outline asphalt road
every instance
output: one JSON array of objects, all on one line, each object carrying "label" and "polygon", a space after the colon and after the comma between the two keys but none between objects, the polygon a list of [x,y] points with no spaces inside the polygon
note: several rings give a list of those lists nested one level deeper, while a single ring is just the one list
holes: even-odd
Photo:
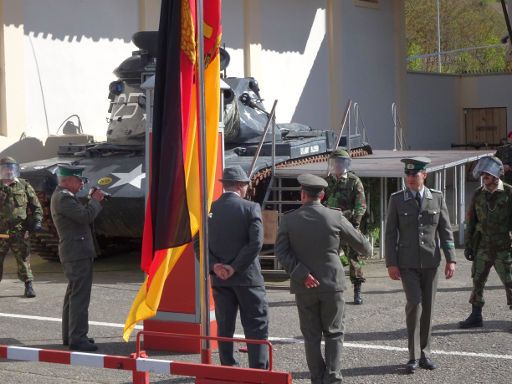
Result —
[{"label": "asphalt road", "polygon": [[[352,305],[352,288],[344,294],[347,301],[345,345],[343,359],[344,383],[510,383],[512,379],[512,312],[506,304],[505,293],[494,269],[491,273],[486,292],[487,303],[484,309],[484,328],[473,330],[459,330],[456,324],[468,315],[470,308],[468,301],[470,289],[470,265],[459,250],[459,260],[455,277],[451,280],[440,279],[433,330],[432,357],[439,365],[439,369],[432,371],[419,370],[413,377],[404,373],[403,365],[407,360],[404,309],[405,301],[400,282],[392,282],[387,276],[384,264],[379,260],[367,262],[366,268],[367,283],[363,286],[364,304],[360,306]],[[59,264],[45,262],[35,255],[32,262],[35,275],[36,299],[23,298],[23,284],[16,279],[16,268],[12,256],[8,256],[0,289],[0,344],[55,349],[66,349],[60,343],[60,321],[62,301],[66,286]],[[132,301],[143,279],[143,275],[137,268],[136,255],[123,255],[96,263],[90,314],[90,336],[94,337],[100,348],[98,353],[120,355],[127,355],[134,352],[134,342],[124,343],[121,337],[124,322]],[[267,291],[270,307],[270,333],[274,347],[274,369],[293,373],[293,383],[308,383],[309,379],[293,296],[286,290],[287,282],[268,282]],[[0,382],[29,384],[90,383],[131,383],[131,372],[41,363],[0,360]],[[194,379],[151,374],[151,383],[193,383]],[[198,355],[171,355],[167,353],[149,351],[150,357],[186,361],[199,361]],[[240,354],[241,362],[246,363],[246,354]],[[236,333],[243,333],[239,324]]]}]

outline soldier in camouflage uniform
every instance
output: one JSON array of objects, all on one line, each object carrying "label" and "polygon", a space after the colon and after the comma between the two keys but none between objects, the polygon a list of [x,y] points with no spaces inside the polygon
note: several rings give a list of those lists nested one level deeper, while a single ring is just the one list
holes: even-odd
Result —
[{"label": "soldier in camouflage uniform", "polygon": [[495,156],[499,158],[502,161],[504,169],[503,181],[508,184],[512,186],[512,132],[509,132],[507,136],[507,143],[497,148]]},{"label": "soldier in camouflage uniform", "polygon": [[[327,180],[326,196],[324,202],[326,206],[341,209],[345,217],[350,221],[354,228],[359,229],[362,218],[366,211],[366,200],[363,185],[359,177],[349,170],[351,161],[349,153],[346,150],[340,149],[333,151],[329,159],[329,167],[330,171]],[[354,286],[354,304],[362,304],[361,285],[365,280],[363,273],[359,254],[346,244],[341,246],[348,260],[347,261],[350,266],[350,277],[351,281]]]},{"label": "soldier in camouflage uniform", "polygon": [[7,253],[11,248],[18,266],[18,278],[25,283],[25,291],[24,295],[29,298],[37,296],[32,286],[33,276],[30,266],[30,255],[29,242],[26,230],[37,231],[41,229],[42,209],[34,190],[26,180],[19,178],[19,166],[15,160],[9,156],[0,160],[0,232],[3,236],[0,240],[0,281],[3,273],[3,263]]},{"label": "soldier in camouflage uniform", "polygon": [[504,173],[502,161],[494,156],[481,158],[474,170],[474,177],[481,176],[483,184],[475,190],[466,218],[465,245],[465,258],[473,262],[472,269],[473,290],[469,301],[472,305],[472,312],[467,319],[459,323],[460,328],[471,328],[483,326],[482,308],[485,302],[483,296],[484,289],[491,267],[494,267],[505,287],[507,303],[512,310],[512,262],[510,233],[512,229],[512,187],[499,179]]}]

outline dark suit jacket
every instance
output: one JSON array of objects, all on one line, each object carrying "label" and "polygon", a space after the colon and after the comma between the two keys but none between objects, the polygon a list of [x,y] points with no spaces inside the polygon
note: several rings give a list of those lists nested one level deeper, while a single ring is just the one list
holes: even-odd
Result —
[{"label": "dark suit jacket", "polygon": [[[297,209],[286,214],[281,218],[276,245],[276,255],[279,261],[290,275],[290,288],[292,293],[336,292],[344,290],[345,286],[344,271],[338,253],[340,241],[346,243],[362,255],[370,256],[371,246],[367,240],[343,215],[342,211],[338,209],[325,207],[319,201],[307,203]],[[304,280],[310,272],[320,283],[320,287],[308,289],[304,285]]]},{"label": "dark suit jacket", "polygon": [[256,203],[245,200],[234,193],[226,192],[219,199],[212,203],[210,215],[208,222],[209,244],[209,265],[212,272],[214,263],[230,264],[235,270],[234,276],[224,281],[212,274],[212,286],[263,286],[264,282],[258,257],[260,251],[263,244],[263,227],[260,206]]},{"label": "dark suit jacket", "polygon": [[71,192],[64,188],[58,186],[51,197],[51,213],[59,238],[59,258],[62,263],[67,262],[96,257],[96,254],[93,235],[91,229],[91,225],[102,208],[100,203],[94,199],[90,199],[85,205],[76,198]]},{"label": "dark suit jacket", "polygon": [[401,268],[438,268],[441,257],[439,249],[443,249],[447,262],[455,262],[454,240],[447,207],[442,192],[425,187],[421,210],[411,192],[407,189],[396,192],[390,196],[386,221],[385,236],[385,252],[386,266],[397,266]]}]

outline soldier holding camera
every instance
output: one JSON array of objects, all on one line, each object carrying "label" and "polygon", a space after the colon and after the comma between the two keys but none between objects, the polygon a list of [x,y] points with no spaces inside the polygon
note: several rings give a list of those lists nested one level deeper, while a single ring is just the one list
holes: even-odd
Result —
[{"label": "soldier holding camera", "polygon": [[93,340],[87,336],[88,330],[88,315],[93,275],[93,260],[96,256],[94,240],[91,225],[103,207],[99,203],[104,199],[106,194],[97,188],[91,188],[88,201],[85,205],[77,199],[76,194],[82,190],[88,179],[82,176],[83,168],[75,166],[61,165],[58,169],[59,183],[51,199],[51,213],[59,238],[59,256],[68,284],[64,300],[62,318],[62,339],[64,345],[69,345],[70,350],[89,351],[96,351],[97,347]]},{"label": "soldier holding camera", "polygon": [[19,164],[11,157],[6,157],[0,160],[0,234],[3,236],[0,239],[0,280],[1,282],[3,271],[3,263],[7,252],[11,249],[18,265],[18,278],[25,283],[25,288],[24,297],[31,298],[37,296],[32,286],[33,274],[30,265],[30,249],[27,231],[37,231],[41,229],[42,213],[41,205],[33,188],[26,180],[19,178]]}]

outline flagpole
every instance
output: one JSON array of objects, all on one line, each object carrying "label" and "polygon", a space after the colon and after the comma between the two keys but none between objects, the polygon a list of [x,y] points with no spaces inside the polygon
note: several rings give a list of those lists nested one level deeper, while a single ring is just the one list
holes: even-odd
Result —
[{"label": "flagpole", "polygon": [[[201,279],[203,296],[201,306],[201,332],[203,336],[210,336],[210,296],[208,280],[209,275],[208,250],[208,198],[207,181],[206,158],[206,132],[205,109],[204,78],[204,43],[203,20],[203,0],[196,0],[197,14],[197,21],[198,67],[198,88],[199,110],[200,146],[200,155],[201,195],[201,220],[202,226],[201,241],[202,245],[201,250],[202,254],[200,258]],[[211,364],[211,348],[209,340],[205,339],[201,341],[201,362],[207,364]]]}]

